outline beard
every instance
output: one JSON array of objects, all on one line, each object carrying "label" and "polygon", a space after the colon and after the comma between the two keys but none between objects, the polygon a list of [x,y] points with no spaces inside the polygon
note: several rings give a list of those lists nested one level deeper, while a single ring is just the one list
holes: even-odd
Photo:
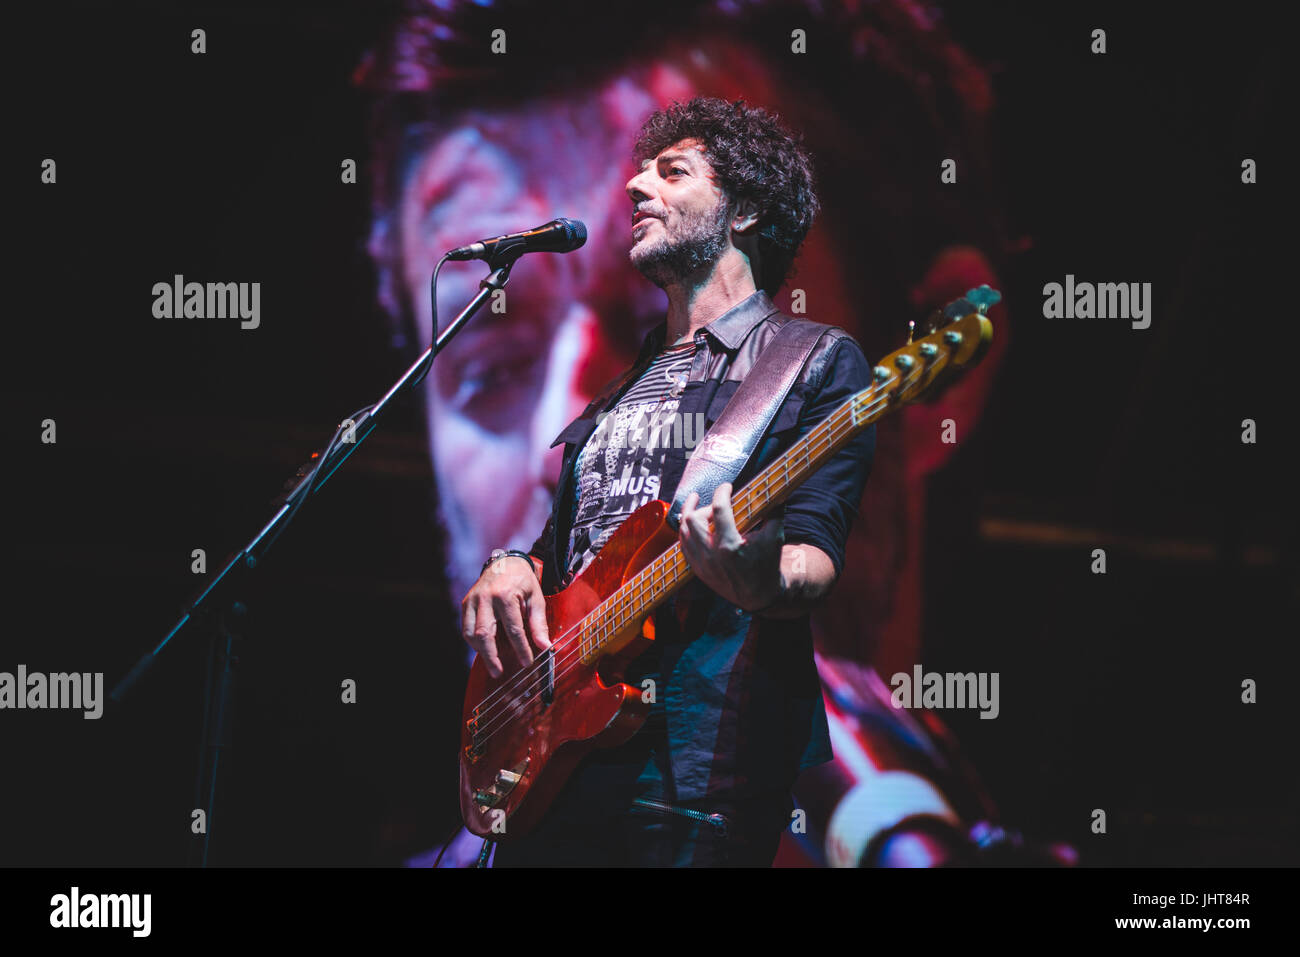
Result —
[{"label": "beard", "polygon": [[[648,280],[661,288],[682,282],[695,273],[715,263],[727,246],[729,209],[725,198],[712,210],[701,212],[683,220],[677,234],[673,236],[665,235],[654,241],[644,239],[636,243],[629,252],[629,258],[633,266]],[[663,233],[667,234],[667,222],[660,220],[664,228]]]}]

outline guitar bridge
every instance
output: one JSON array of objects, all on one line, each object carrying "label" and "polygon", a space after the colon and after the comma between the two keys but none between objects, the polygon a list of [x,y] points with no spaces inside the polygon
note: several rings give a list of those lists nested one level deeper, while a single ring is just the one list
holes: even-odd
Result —
[{"label": "guitar bridge", "polygon": [[511,792],[520,781],[531,759],[526,758],[512,769],[500,769],[493,784],[485,789],[477,789],[474,793],[474,800],[478,805],[481,812],[497,807]]}]

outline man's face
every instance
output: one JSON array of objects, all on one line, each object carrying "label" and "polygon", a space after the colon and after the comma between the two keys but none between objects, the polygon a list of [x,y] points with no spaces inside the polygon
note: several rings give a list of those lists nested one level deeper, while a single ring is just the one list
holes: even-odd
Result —
[{"label": "man's face", "polygon": [[642,168],[627,183],[625,189],[633,204],[631,262],[649,280],[662,288],[682,280],[717,261],[729,244],[729,204],[725,194],[717,185],[699,140],[687,139],[672,145],[642,164]]}]

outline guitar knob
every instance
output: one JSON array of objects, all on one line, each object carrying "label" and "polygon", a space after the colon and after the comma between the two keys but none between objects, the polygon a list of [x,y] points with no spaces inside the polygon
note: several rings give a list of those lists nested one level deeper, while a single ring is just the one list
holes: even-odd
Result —
[{"label": "guitar knob", "polygon": [[985,284],[968,291],[964,297],[975,306],[980,315],[986,315],[988,309],[1002,299],[1001,293]]},{"label": "guitar knob", "polygon": [[938,353],[938,347],[932,343],[924,343],[919,346],[918,352],[925,358],[930,359],[935,357]]},{"label": "guitar knob", "polygon": [[898,356],[894,363],[899,367],[899,369],[905,372],[911,369],[915,365],[915,360],[909,355],[906,354]]},{"label": "guitar knob", "polygon": [[951,346],[956,346],[960,344],[962,340],[962,333],[950,330],[945,332],[943,337],[945,343]]}]

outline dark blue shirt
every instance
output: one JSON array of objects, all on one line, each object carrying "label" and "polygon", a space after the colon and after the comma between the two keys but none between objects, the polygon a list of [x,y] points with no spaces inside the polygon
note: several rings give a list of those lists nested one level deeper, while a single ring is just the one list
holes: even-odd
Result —
[{"label": "dark blue shirt", "polygon": [[[687,801],[716,797],[735,798],[789,788],[800,771],[833,758],[808,617],[769,619],[742,611],[695,579],[655,613],[655,646],[628,669],[626,680],[636,685],[647,675],[656,677],[656,703],[644,734],[665,734],[671,767],[671,799]],[[829,332],[780,406],[763,441],[734,484],[740,489],[797,440],[870,383],[871,367],[857,343],[840,329]],[[697,351],[677,413],[684,416],[704,411],[706,428],[716,420],[783,317],[761,290],[695,333]],[[837,577],[843,569],[845,545],[869,472],[874,445],[873,426],[860,433],[788,498],[783,507],[785,542],[813,544],[831,558]],[[649,332],[633,368],[565,428],[552,444],[567,443],[553,514],[531,552],[544,562],[543,585],[548,594],[567,584],[555,570],[563,568],[574,508],[576,459],[602,413],[607,412],[664,346],[665,322]],[[691,450],[678,446],[668,452],[658,498],[671,501]]]}]

